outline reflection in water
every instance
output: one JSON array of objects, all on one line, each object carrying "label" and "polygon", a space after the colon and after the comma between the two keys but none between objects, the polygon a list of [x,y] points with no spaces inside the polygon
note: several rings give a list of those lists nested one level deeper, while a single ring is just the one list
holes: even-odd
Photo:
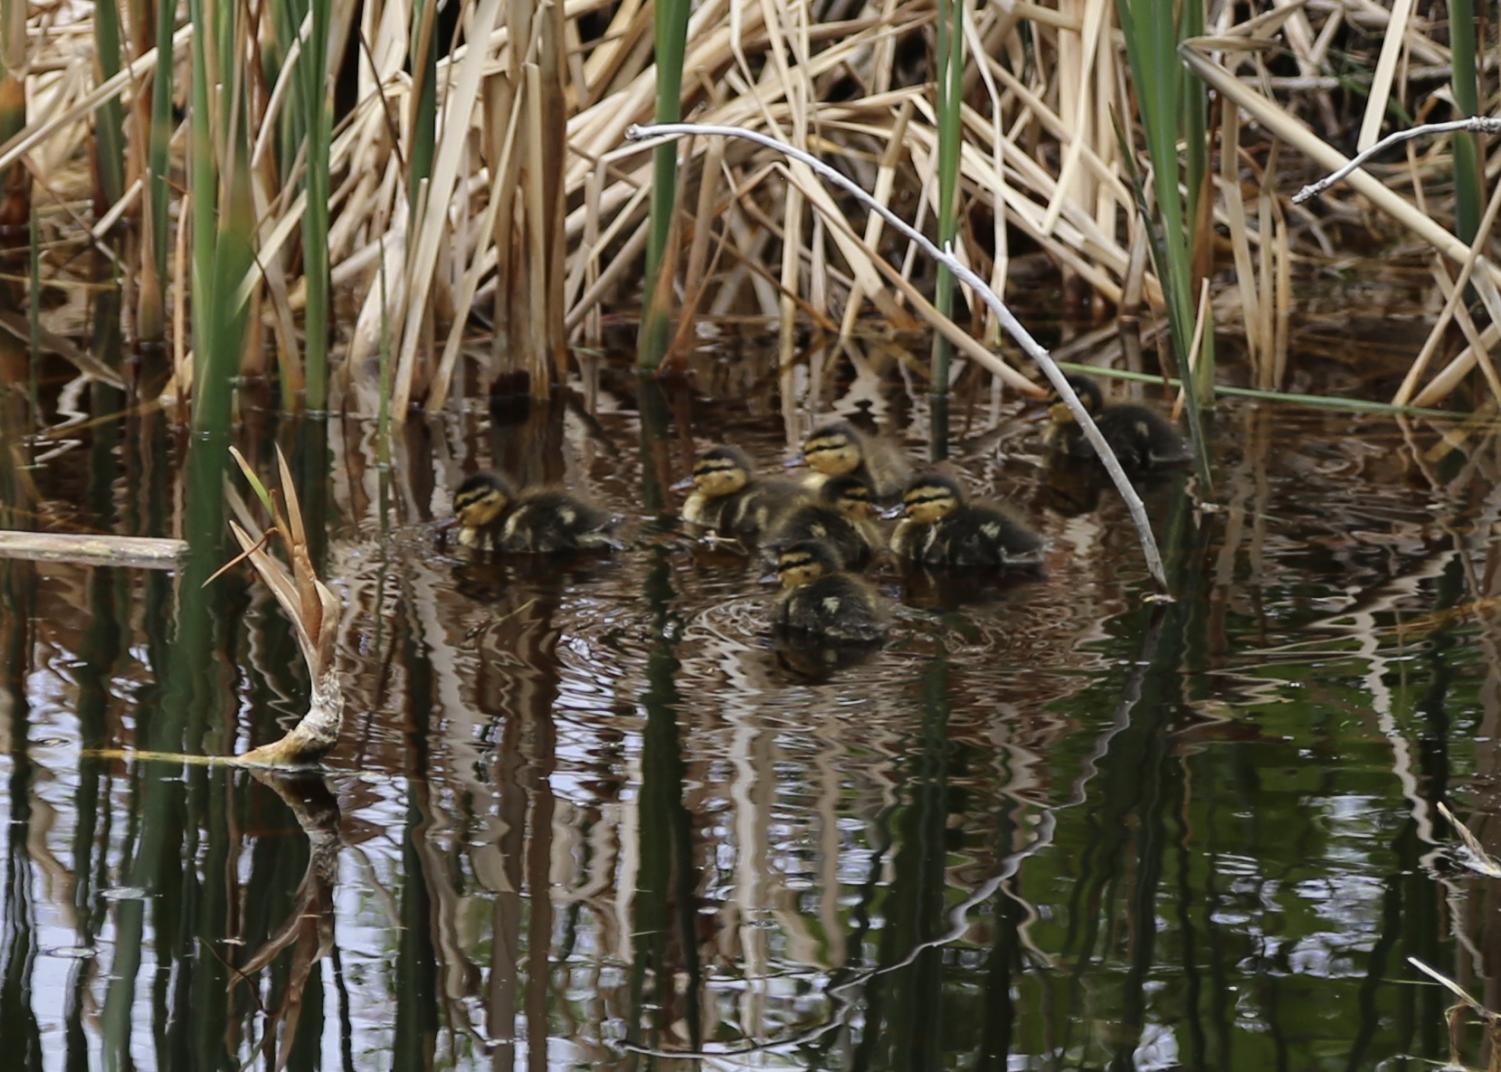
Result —
[{"label": "reflection in water", "polygon": [[[674,483],[697,444],[727,435],[770,465],[787,450],[783,410],[744,369],[714,367],[743,397],[706,409],[688,392],[601,372],[591,414],[563,403],[405,427],[390,471],[365,466],[361,422],[276,424],[252,413],[242,432],[256,466],[281,441],[348,609],[339,645],[351,716],[321,778],[288,780],[218,768],[78,758],[83,747],[231,752],[269,738],[301,710],[308,685],[284,616],[242,573],[199,586],[223,560],[222,444],[186,445],[157,414],[65,430],[39,468],[0,467],[5,524],[31,524],[39,514],[135,535],[187,532],[194,554],[181,575],[0,563],[0,766],[5,872],[0,928],[0,1033],[17,1068],[730,1069],[1416,1068],[1447,1055],[1443,992],[1411,981],[1403,959],[1414,954],[1501,1006],[1494,883],[1444,865],[1443,799],[1493,848],[1501,837],[1501,644],[1494,632],[1501,463],[1494,440],[1428,427],[1231,408],[1224,415],[1219,511],[1195,512],[1181,472],[1144,490],[1179,591],[1173,605],[1147,604],[1138,551],[1117,499],[1042,468],[1034,429],[1002,406],[986,432],[956,394],[957,457],[979,489],[1030,504],[1052,548],[1038,575],[987,583],[876,570],[871,579],[900,609],[887,645],[848,661],[771,637],[763,560],[697,546],[671,522]],[[436,546],[431,526],[463,472],[495,462],[533,480],[565,480],[629,516],[628,552],[547,562],[484,561]],[[26,463],[33,405],[25,391],[0,399],[4,451]],[[925,434],[932,411],[895,399],[879,412]],[[94,387],[67,405],[113,412],[120,394]],[[61,424],[56,388],[37,404]]]},{"label": "reflection in water", "polygon": [[[307,866],[294,892],[290,913],[235,970],[238,981],[253,986],[257,976],[286,952],[286,962],[276,974],[281,977],[261,993],[260,1043],[249,1048],[260,1052],[269,1066],[282,1069],[292,1058],[305,1006],[310,1020],[322,1011],[322,987],[308,988],[311,972],[334,946],[333,899],[340,845],[338,804],[321,776],[313,773],[291,774],[252,770],[250,775],[277,795],[292,815],[307,840]],[[309,1032],[302,1047],[316,1063],[316,1033]]]}]

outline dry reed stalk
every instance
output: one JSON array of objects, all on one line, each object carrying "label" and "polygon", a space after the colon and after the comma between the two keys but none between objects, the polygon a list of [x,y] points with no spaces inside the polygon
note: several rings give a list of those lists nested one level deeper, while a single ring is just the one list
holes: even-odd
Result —
[{"label": "dry reed stalk", "polygon": [[1407,404],[1433,357],[1450,321],[1455,314],[1481,252],[1488,240],[1498,214],[1501,210],[1501,182],[1494,186],[1475,238],[1465,259],[1461,262],[1458,277],[1435,323],[1393,399],[1393,404]]},{"label": "dry reed stalk", "polygon": [[[1187,352],[1187,359],[1191,371],[1196,369],[1205,332],[1211,320],[1210,281],[1206,278],[1200,280],[1200,291],[1196,305],[1195,321],[1190,345]],[[1176,423],[1181,417],[1185,402],[1184,389],[1179,387],[1172,410],[1172,418]]]},{"label": "dry reed stalk", "polygon": [[1403,51],[1408,21],[1412,13],[1412,0],[1394,0],[1386,33],[1367,99],[1366,109],[1357,141],[1357,149],[1367,149],[1376,142],[1387,107],[1398,59]]},{"label": "dry reed stalk", "polygon": [[[332,138],[329,248],[333,279],[363,299],[351,346],[333,377],[362,408],[378,395],[370,361],[384,316],[397,331],[397,415],[430,384],[427,406],[441,407],[458,372],[468,306],[490,295],[528,315],[497,318],[497,346],[521,331],[555,354],[562,329],[598,339],[602,308],[635,301],[648,168],[614,152],[626,127],[650,115],[655,78],[649,3],[578,0],[542,6],[509,1],[463,10],[464,45],[427,68],[412,64],[434,5],[363,7],[336,4],[330,26],[331,51],[353,33],[359,37],[354,106]],[[967,212],[994,221],[984,236],[961,228],[954,255],[1004,289],[1010,237],[1025,234],[1104,303],[1162,305],[1161,289],[1145,260],[1132,196],[1121,181],[1113,116],[1131,114],[1109,0],[1070,0],[1055,12],[1036,4],[976,5],[963,18],[968,67],[961,182]],[[830,13],[804,2],[704,0],[691,15],[681,105],[709,123],[744,126],[815,148],[891,205],[935,197],[917,168],[934,153],[936,126],[923,84],[897,84],[897,59],[935,17],[926,0],[888,0]],[[694,316],[765,312],[779,318],[782,361],[790,361],[790,318],[810,314],[835,323],[845,343],[870,313],[904,326],[917,323],[909,290],[888,279],[892,263],[910,273],[911,258],[877,216],[852,232],[831,218],[850,207],[793,164],[791,187],[763,182],[767,169],[754,155],[695,143],[682,149],[684,181],[700,183],[699,203],[679,207],[699,222],[679,229],[689,311],[677,327],[685,340]],[[1220,6],[1211,33],[1184,46],[1184,61],[1241,110],[1222,117],[1218,218],[1230,231],[1238,297],[1258,384],[1281,381],[1291,256],[1323,238],[1312,215],[1290,230],[1268,178],[1254,208],[1236,180],[1242,116],[1307,153],[1317,141],[1293,113],[1333,114],[1328,87],[1298,90],[1264,73],[1260,51],[1285,46],[1303,77],[1321,68],[1351,22],[1388,36],[1378,71],[1393,93],[1448,62],[1441,25],[1364,0],[1339,7],[1286,3],[1233,24],[1236,9]],[[294,270],[302,202],[293,196],[300,162],[273,169],[273,127],[286,113],[290,61],[266,85],[258,75],[242,81],[246,114],[254,123],[256,264],[234,292],[287,350],[305,295]],[[0,148],[0,165],[35,151],[49,164],[81,151],[97,104],[123,95],[139,113],[156,59],[138,40],[130,67],[102,84],[60,44],[38,64],[34,98],[48,106],[15,143]],[[1469,250],[1430,219],[1447,211],[1447,200],[1423,212],[1368,175],[1350,187],[1462,266]],[[417,134],[412,118],[424,86],[434,89],[442,122],[424,207],[416,214],[402,187]],[[46,32],[36,17],[27,26],[39,43],[90,39],[85,22],[66,20]],[[523,261],[557,266],[524,303],[516,276]],[[450,320],[432,354],[417,345],[428,309]],[[246,70],[261,71],[261,39],[250,34],[236,54]],[[1415,162],[1425,176],[1448,167],[1438,146]],[[134,181],[108,214],[117,219],[140,195]],[[373,298],[384,245],[388,303]],[[498,148],[510,129],[516,144],[500,174]],[[523,174],[520,158],[540,159],[540,183]],[[1438,383],[1453,383],[1469,358],[1464,356]],[[140,300],[148,306],[152,281],[142,273]],[[1215,306],[1222,323],[1235,312],[1223,299]],[[1299,93],[1290,103],[1271,99],[1272,90]],[[170,37],[177,50],[192,31],[187,26]],[[1501,278],[1489,261],[1473,277]],[[557,226],[553,205],[574,206]],[[608,20],[598,33],[582,17]]]},{"label": "dry reed stalk", "polygon": [[[268,537],[244,517],[250,531],[231,520],[230,527],[243,552],[291,620],[297,643],[309,670],[311,689],[308,712],[280,739],[235,757],[236,764],[274,767],[313,765],[337,743],[343,715],[343,692],[334,658],[341,608],[340,600],[318,577],[309,553],[309,546],[290,469],[278,447],[277,460],[284,509],[271,500],[273,531],[280,537],[291,563],[291,570],[263,550]],[[237,451],[232,451],[243,472],[260,491],[252,470]]]},{"label": "dry reed stalk", "polygon": [[1239,113],[1229,102],[1221,101],[1220,187],[1229,225],[1228,229],[1245,333],[1248,360],[1255,374],[1258,386],[1267,387],[1264,358],[1270,343],[1261,327],[1260,310],[1260,292],[1253,269],[1247,232],[1248,224],[1240,178]]}]

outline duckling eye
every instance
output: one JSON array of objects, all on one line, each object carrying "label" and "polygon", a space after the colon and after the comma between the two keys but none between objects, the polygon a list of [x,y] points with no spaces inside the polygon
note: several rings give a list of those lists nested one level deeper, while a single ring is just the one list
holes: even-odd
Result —
[{"label": "duckling eye", "polygon": [[904,500],[907,507],[919,506],[951,500],[952,496],[946,491],[941,489],[932,489],[919,492],[909,496]]}]

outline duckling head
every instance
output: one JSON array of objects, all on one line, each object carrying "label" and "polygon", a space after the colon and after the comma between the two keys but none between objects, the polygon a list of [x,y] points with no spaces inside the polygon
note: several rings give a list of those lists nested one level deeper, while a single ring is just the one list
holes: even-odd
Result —
[{"label": "duckling head", "polygon": [[504,512],[515,495],[513,488],[506,479],[494,473],[480,472],[468,476],[454,493],[453,504],[456,520],[463,529],[476,529],[483,528],[490,524]]},{"label": "duckling head", "polygon": [[735,447],[720,445],[700,453],[694,463],[692,478],[696,491],[709,498],[715,498],[731,495],[745,488],[750,480],[751,463],[747,455]]},{"label": "duckling head", "polygon": [[[1080,377],[1068,376],[1067,381],[1074,391],[1086,411],[1093,417],[1097,417],[1103,408],[1103,396],[1098,386],[1091,380]],[[1062,425],[1074,423],[1075,418],[1066,403],[1060,400],[1050,407],[1050,416],[1053,424]]]},{"label": "duckling head", "polygon": [[950,515],[964,503],[965,493],[957,480],[941,473],[927,473],[914,478],[909,484],[903,495],[903,513],[906,518],[923,525],[935,523]]},{"label": "duckling head", "polygon": [[866,481],[855,475],[844,475],[827,480],[820,489],[821,499],[838,509],[843,515],[853,521],[869,520],[873,513],[871,490]]},{"label": "duckling head", "polygon": [[808,437],[803,446],[804,458],[812,469],[829,477],[846,475],[856,470],[862,461],[859,433],[847,422],[840,421],[820,427]]},{"label": "duckling head", "polygon": [[776,567],[782,588],[789,590],[808,584],[829,573],[838,571],[841,565],[837,555],[829,545],[819,540],[802,540],[778,548]]}]

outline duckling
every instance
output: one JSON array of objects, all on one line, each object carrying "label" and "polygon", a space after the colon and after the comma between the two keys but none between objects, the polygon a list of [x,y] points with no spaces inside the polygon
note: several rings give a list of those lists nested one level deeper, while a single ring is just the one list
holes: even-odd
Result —
[{"label": "duckling", "polygon": [[808,484],[815,487],[821,485],[824,479],[851,474],[861,477],[877,499],[890,499],[900,494],[911,475],[911,466],[901,449],[891,441],[862,432],[846,421],[838,421],[820,426],[804,441],[803,454],[806,462],[815,472]]},{"label": "duckling", "polygon": [[458,542],[463,546],[483,550],[546,554],[578,550],[607,549],[618,546],[610,535],[616,520],[602,509],[559,490],[544,488],[524,489],[518,493],[507,479],[494,472],[479,472],[466,478],[454,494],[454,509],[459,531]]},{"label": "duckling", "polygon": [[[1168,420],[1150,408],[1134,404],[1104,404],[1100,389],[1093,381],[1077,377],[1068,377],[1068,381],[1123,467],[1128,470],[1141,470],[1183,463],[1190,458],[1187,444]],[[1051,422],[1044,440],[1052,450],[1069,457],[1093,457],[1095,452],[1067,406],[1060,401],[1054,404],[1050,411]]]},{"label": "duckling", "polygon": [[789,480],[772,478],[758,479],[752,475],[750,458],[740,449],[720,444],[703,452],[695,460],[692,479],[695,489],[684,504],[681,516],[691,523],[716,530],[721,534],[755,539],[767,532],[782,513],[805,493],[797,484]]},{"label": "duckling", "polygon": [[777,522],[769,539],[773,546],[780,547],[811,539],[827,541],[846,568],[863,566],[874,552],[885,547],[883,534],[873,518],[870,489],[861,477],[852,474],[827,479],[819,490],[819,499],[790,507]]},{"label": "duckling", "polygon": [[885,635],[886,628],[879,598],[869,584],[854,575],[841,571],[839,557],[831,545],[819,540],[803,540],[780,548],[777,557],[777,570],[782,586],[773,609],[774,624],[781,630],[816,637],[826,642],[864,644],[876,642]]},{"label": "duckling", "polygon": [[925,473],[913,479],[903,494],[903,516],[892,536],[891,547],[899,558],[932,566],[998,568],[1040,562],[1043,541],[1009,510],[995,503],[969,503],[958,481],[942,473]]}]

